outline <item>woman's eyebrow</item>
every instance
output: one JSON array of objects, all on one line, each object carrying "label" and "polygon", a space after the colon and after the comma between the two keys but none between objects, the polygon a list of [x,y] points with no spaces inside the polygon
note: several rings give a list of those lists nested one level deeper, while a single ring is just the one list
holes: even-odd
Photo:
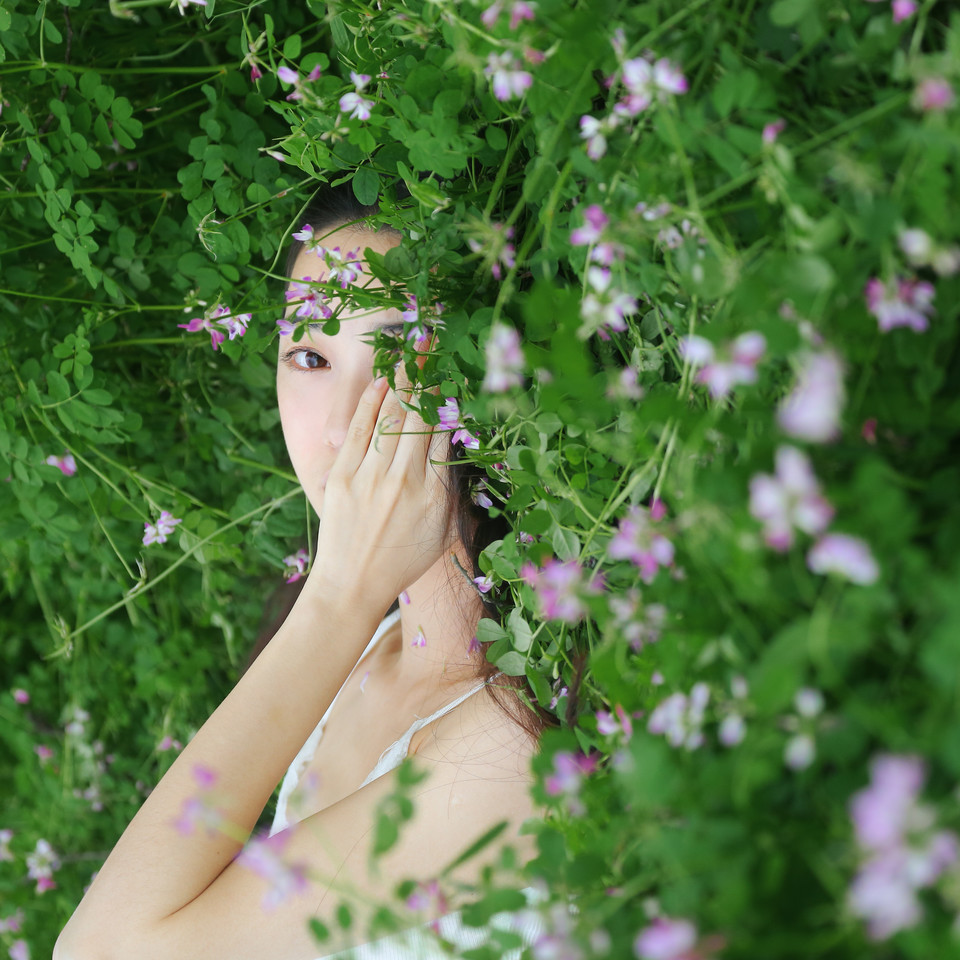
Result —
[{"label": "woman's eyebrow", "polygon": [[[379,329],[381,330],[394,331],[402,332],[404,328],[404,321],[386,321],[372,327],[369,333]],[[322,333],[324,324],[321,322],[313,322],[308,325],[308,330]]]}]

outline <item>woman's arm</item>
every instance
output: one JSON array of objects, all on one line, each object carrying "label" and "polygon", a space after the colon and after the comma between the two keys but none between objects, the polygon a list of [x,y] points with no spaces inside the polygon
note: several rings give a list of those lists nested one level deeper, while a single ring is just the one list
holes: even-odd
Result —
[{"label": "woman's arm", "polygon": [[[242,848],[281,777],[341,687],[380,620],[359,597],[342,594],[326,596],[322,589],[304,590],[280,631],[176,760],[128,826],[57,941],[57,956],[69,960],[101,956],[109,941],[122,942],[128,935],[138,939],[201,895],[226,868]],[[200,795],[201,788],[194,774],[198,768],[215,776],[216,793],[223,796],[221,813],[237,832],[231,837],[198,829],[185,836],[176,825],[187,803]]]}]

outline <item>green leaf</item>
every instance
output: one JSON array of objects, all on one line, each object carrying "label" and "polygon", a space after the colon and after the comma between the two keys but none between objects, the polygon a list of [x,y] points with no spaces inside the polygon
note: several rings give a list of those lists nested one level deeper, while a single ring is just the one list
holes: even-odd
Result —
[{"label": "green leaf", "polygon": [[380,187],[380,176],[371,166],[363,166],[357,170],[352,180],[352,184],[354,195],[360,203],[367,205],[375,204],[379,195]]},{"label": "green leaf", "polygon": [[301,52],[302,44],[300,36],[295,34],[286,38],[283,47],[283,57],[288,60],[293,61],[299,58]]},{"label": "green leaf", "polygon": [[55,401],[63,401],[68,399],[72,393],[68,381],[59,372],[51,370],[47,372],[46,376],[48,388],[51,398]]},{"label": "green leaf", "polygon": [[800,21],[814,5],[815,0],[777,0],[770,9],[770,19],[775,25],[784,27],[793,25]]},{"label": "green leaf", "polygon": [[518,652],[511,650],[499,657],[496,662],[496,665],[500,671],[509,676],[523,676],[526,670],[527,658]]}]

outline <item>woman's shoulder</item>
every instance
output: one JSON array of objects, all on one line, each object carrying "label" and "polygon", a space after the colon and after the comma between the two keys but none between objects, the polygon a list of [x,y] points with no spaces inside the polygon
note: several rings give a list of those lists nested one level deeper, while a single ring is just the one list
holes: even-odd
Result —
[{"label": "woman's shoulder", "polygon": [[[482,688],[464,700],[454,709],[417,731],[411,740],[409,754],[433,764],[462,768],[462,772],[475,777],[494,779],[501,782],[511,780],[526,784],[533,781],[529,762],[538,749],[538,741],[494,699],[494,695]],[[524,709],[518,702],[515,709]]]}]

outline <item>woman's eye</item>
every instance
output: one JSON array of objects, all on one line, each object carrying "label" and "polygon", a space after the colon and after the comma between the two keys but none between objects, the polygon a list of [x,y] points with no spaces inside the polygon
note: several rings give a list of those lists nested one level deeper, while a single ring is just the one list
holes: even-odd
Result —
[{"label": "woman's eye", "polygon": [[314,351],[302,349],[290,351],[286,356],[287,362],[298,369],[303,370],[308,370],[321,369],[325,366],[328,366],[326,359]]}]

